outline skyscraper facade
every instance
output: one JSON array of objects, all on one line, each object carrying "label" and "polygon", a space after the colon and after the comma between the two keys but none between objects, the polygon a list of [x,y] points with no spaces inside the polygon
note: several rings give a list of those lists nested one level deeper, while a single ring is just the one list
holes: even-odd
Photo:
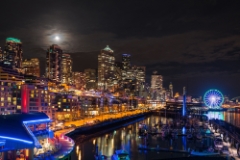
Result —
[{"label": "skyscraper facade", "polygon": [[72,72],[72,82],[76,89],[81,89],[86,88],[86,78],[85,73],[81,72]]},{"label": "skyscraper facade", "polygon": [[165,91],[163,87],[163,77],[156,72],[158,71],[154,71],[152,76],[151,77],[151,96],[153,100],[164,100],[165,98]]},{"label": "skyscraper facade", "polygon": [[92,89],[96,89],[96,85],[97,79],[96,70],[94,69],[86,69],[84,70],[86,82],[86,89],[89,89],[87,90]]},{"label": "skyscraper facade", "polygon": [[2,59],[2,64],[6,67],[8,67],[16,70],[21,71],[22,63],[22,55],[23,57],[22,45],[21,41],[19,39],[13,38],[12,39],[11,37],[6,39],[6,44],[3,52]]},{"label": "skyscraper facade", "polygon": [[32,75],[38,77],[40,77],[40,66],[39,59],[37,58],[33,58],[31,59],[25,59],[22,64],[22,68],[23,68],[25,74],[28,75]]},{"label": "skyscraper facade", "polygon": [[70,55],[68,54],[62,54],[61,65],[61,83],[66,84],[72,84],[71,73],[72,75],[72,60]]},{"label": "skyscraper facade", "polygon": [[157,71],[154,71],[152,76],[151,77],[151,89],[162,89],[163,87],[163,80],[162,76],[157,73]]},{"label": "skyscraper facade", "polygon": [[61,63],[63,51],[62,50],[58,45],[54,44],[48,48],[46,55],[46,76],[47,78],[57,82],[60,82],[61,80]]},{"label": "skyscraper facade", "polygon": [[130,54],[122,54],[122,66],[123,70],[127,70],[130,69],[131,65],[131,60],[130,62],[131,58],[130,60],[131,56]]},{"label": "skyscraper facade", "polygon": [[114,70],[115,58],[113,54],[115,52],[107,45],[104,49],[103,48],[98,56],[98,89],[103,90],[109,89],[110,91],[113,86],[114,72]]}]

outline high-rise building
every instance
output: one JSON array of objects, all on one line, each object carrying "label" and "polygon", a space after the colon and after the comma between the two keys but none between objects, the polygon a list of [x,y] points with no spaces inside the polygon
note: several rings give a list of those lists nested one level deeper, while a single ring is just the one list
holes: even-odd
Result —
[{"label": "high-rise building", "polygon": [[85,73],[81,72],[72,72],[72,82],[76,89],[79,89],[86,88],[86,78]]},{"label": "high-rise building", "polygon": [[98,89],[104,90],[107,89],[111,90],[112,86],[113,88],[114,71],[115,58],[113,54],[115,52],[107,45],[104,49],[103,48],[98,56]]},{"label": "high-rise building", "polygon": [[25,74],[28,75],[32,75],[38,77],[40,77],[40,66],[39,59],[37,58],[33,58],[31,59],[25,59],[22,64],[22,68],[23,68]]},{"label": "high-rise building", "polygon": [[22,44],[20,40],[15,38],[10,37],[6,39],[6,43],[3,54],[2,60],[2,64],[6,67],[8,67],[16,70],[21,71],[22,63],[22,55],[23,53],[22,48]]},{"label": "high-rise building", "polygon": [[130,59],[131,61],[130,57],[131,59],[131,55],[129,54],[122,54],[122,66],[123,70],[127,70],[130,69],[131,65]]},{"label": "high-rise building", "polygon": [[170,98],[173,98],[173,87],[172,82],[170,82],[169,89],[170,94]]},{"label": "high-rise building", "polygon": [[52,45],[51,45],[47,51],[46,56],[46,77],[49,79],[53,80],[57,82],[60,82],[61,78],[61,63],[63,51],[62,50],[58,45],[54,44]]},{"label": "high-rise building", "polygon": [[152,76],[151,77],[151,89],[162,89],[163,87],[163,80],[162,76],[157,73],[157,71],[154,71]]},{"label": "high-rise building", "polygon": [[72,72],[72,60],[70,55],[68,54],[62,54],[61,67],[61,83],[68,84],[72,84],[71,76]]},{"label": "high-rise building", "polygon": [[86,89],[89,89],[87,90],[92,89],[96,89],[96,83],[97,79],[96,70],[94,69],[86,69],[84,70],[86,82]]}]

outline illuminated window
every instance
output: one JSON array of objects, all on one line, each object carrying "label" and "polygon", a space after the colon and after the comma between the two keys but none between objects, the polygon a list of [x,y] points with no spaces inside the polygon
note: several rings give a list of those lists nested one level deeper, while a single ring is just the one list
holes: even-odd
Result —
[{"label": "illuminated window", "polygon": [[1,90],[4,91],[4,87],[2,87]]},{"label": "illuminated window", "polygon": [[7,100],[9,102],[11,102],[11,97],[8,97]]},{"label": "illuminated window", "polygon": [[34,98],[34,94],[31,94],[31,98]]},{"label": "illuminated window", "polygon": [[4,106],[4,103],[1,103],[1,106]]},{"label": "illuminated window", "polygon": [[64,102],[66,102],[66,99],[61,100]]},{"label": "illuminated window", "polygon": [[22,108],[21,107],[19,104],[17,107],[18,110]]}]

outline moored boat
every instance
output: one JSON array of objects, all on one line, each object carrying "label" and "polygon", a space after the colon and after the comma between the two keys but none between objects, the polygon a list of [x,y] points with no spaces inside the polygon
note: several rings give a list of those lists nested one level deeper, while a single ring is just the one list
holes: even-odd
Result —
[{"label": "moored boat", "polygon": [[130,160],[129,155],[125,150],[115,150],[115,153],[112,155],[111,160]]}]

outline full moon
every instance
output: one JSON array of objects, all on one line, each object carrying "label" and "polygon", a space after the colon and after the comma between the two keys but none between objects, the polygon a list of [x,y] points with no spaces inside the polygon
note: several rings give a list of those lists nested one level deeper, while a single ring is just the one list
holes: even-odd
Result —
[{"label": "full moon", "polygon": [[60,39],[59,36],[55,36],[55,40],[58,41]]}]

